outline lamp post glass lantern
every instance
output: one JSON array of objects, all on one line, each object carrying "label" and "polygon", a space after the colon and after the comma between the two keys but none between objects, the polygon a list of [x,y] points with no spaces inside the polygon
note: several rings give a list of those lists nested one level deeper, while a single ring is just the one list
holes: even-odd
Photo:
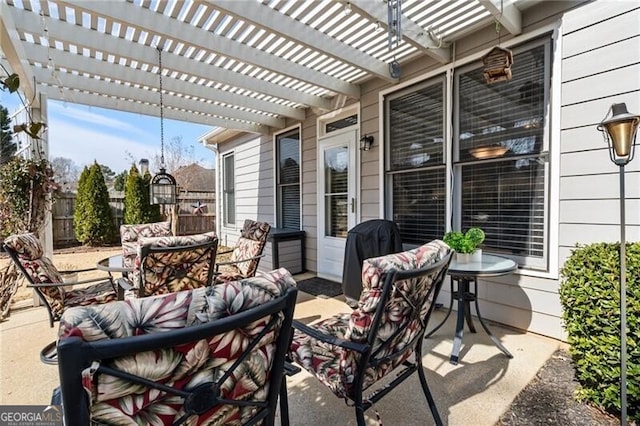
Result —
[{"label": "lamp post glass lantern", "polygon": [[627,342],[626,317],[626,250],[625,219],[625,190],[624,167],[633,159],[635,145],[634,141],[640,120],[640,116],[629,113],[625,103],[612,104],[610,109],[611,117],[603,120],[597,128],[602,132],[609,149],[610,161],[619,166],[620,194],[620,323],[620,357],[621,377],[620,382],[621,412],[620,425],[627,426],[627,351],[626,346]]}]

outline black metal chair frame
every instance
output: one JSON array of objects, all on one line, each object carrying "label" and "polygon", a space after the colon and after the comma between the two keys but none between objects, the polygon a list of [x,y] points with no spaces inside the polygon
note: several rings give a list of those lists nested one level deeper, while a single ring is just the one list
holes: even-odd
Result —
[{"label": "black metal chair frame", "polygon": [[[8,246],[3,244],[2,248],[9,256],[23,276],[28,282],[27,287],[34,288],[41,302],[46,306],[49,317],[50,327],[53,327],[55,321],[53,315],[51,306],[42,292],[41,288],[61,287],[70,285],[70,283],[61,282],[59,283],[35,283],[29,274],[22,265],[18,255],[13,249]],[[78,285],[99,282],[110,281],[115,292],[117,292],[116,286],[110,275],[106,275],[101,277],[83,280],[74,282],[73,285]],[[85,269],[71,270],[57,271],[62,274],[69,273],[77,273],[93,271],[97,270],[97,268],[87,268]]]},{"label": "black metal chair frame", "polygon": [[[451,252],[443,259],[425,268],[406,271],[389,271],[386,275],[382,295],[373,320],[367,339],[367,343],[359,343],[327,335],[320,332],[312,327],[297,321],[293,321],[293,327],[317,340],[328,343],[359,353],[361,357],[355,376],[354,387],[355,393],[352,401],[354,405],[358,425],[365,425],[364,412],[409,377],[417,371],[422,388],[436,425],[443,424],[428,385],[422,365],[422,344],[428,322],[435,306],[435,301],[440,291],[452,256]],[[384,357],[378,357],[379,353],[402,331],[403,327],[399,327],[376,351],[372,350],[379,330],[380,320],[395,282],[429,276],[436,274],[430,292],[433,301],[424,320],[421,324],[421,328],[412,341],[402,349]],[[375,367],[392,359],[399,357],[412,348],[415,352],[415,362],[405,361],[402,365],[404,369],[396,373],[396,378],[386,385],[375,390],[365,399],[363,395],[363,383],[365,372],[369,367]],[[422,306],[426,300],[419,305],[413,304],[406,295],[400,294],[412,309],[411,314],[407,316],[407,323],[418,317]]]},{"label": "black metal chair frame", "polygon": [[[87,394],[82,385],[82,371],[91,366],[94,361],[105,360],[157,349],[174,347],[203,339],[208,339],[252,323],[268,316],[272,317],[264,330],[253,338],[251,343],[225,374],[215,382],[208,382],[188,391],[177,389],[116,369],[100,365],[96,372],[114,376],[184,398],[184,409],[186,414],[174,424],[182,424],[190,415],[203,413],[219,405],[254,406],[258,409],[255,414],[246,424],[251,425],[263,421],[268,425],[273,425],[279,396],[285,399],[281,404],[282,425],[288,425],[288,414],[282,407],[287,407],[285,384],[283,377],[287,345],[290,340],[292,319],[298,290],[290,287],[284,295],[257,307],[212,322],[190,326],[177,330],[116,339],[87,342],[76,336],[61,339],[58,344],[60,390],[53,393],[61,398],[66,425],[84,425],[90,423]],[[248,355],[265,335],[273,330],[280,314],[284,315],[276,343],[276,350],[269,380],[269,394],[266,401],[229,400],[220,397],[220,387]]]},{"label": "black metal chair frame", "polygon": [[[166,263],[162,262],[158,259],[159,263],[168,268],[173,272],[161,286],[156,289],[169,285],[172,281],[186,278],[198,284],[196,287],[202,287],[212,285],[214,274],[216,253],[218,244],[218,238],[212,241],[190,245],[170,247],[150,246],[144,246],[141,248],[140,269],[138,283],[131,283],[130,278],[133,274],[128,274],[128,276],[118,279],[119,290],[118,299],[123,300],[123,290],[137,289],[138,293],[138,297],[145,297],[153,294],[146,294],[145,282],[147,259],[154,256],[163,254],[206,249],[202,254],[188,264],[182,263],[178,264]],[[206,282],[202,282],[193,277],[189,277],[187,271],[196,264],[202,260],[204,256],[208,256],[209,267]]]}]

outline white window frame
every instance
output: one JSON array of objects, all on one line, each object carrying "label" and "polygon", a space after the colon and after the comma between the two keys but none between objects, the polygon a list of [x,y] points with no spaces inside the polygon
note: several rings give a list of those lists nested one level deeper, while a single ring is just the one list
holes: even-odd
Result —
[{"label": "white window frame", "polygon": [[299,203],[299,215],[300,231],[303,225],[302,216],[302,137],[302,128],[301,124],[297,124],[281,131],[273,134],[274,170],[274,215],[278,227],[282,227],[281,212],[281,201],[279,195],[279,182],[278,178],[279,168],[279,161],[278,138],[280,136],[291,132],[297,129],[299,137],[298,149],[300,165],[299,170],[298,183],[300,196]]},{"label": "white window frame", "polygon": [[[235,228],[237,216],[236,201],[236,193],[235,184],[236,180],[235,171],[235,152],[233,151],[222,154],[222,194],[223,216],[222,220],[223,226]],[[227,191],[226,172],[227,164],[226,160],[231,157],[233,161],[232,174],[233,172],[233,204],[234,214],[233,221],[229,221],[229,203]]]},{"label": "white window frame", "polygon": [[[549,132],[549,186],[548,211],[549,223],[547,223],[548,241],[547,240],[548,261],[546,270],[521,268],[514,274],[558,280],[559,276],[559,216],[560,142],[560,118],[561,114],[560,101],[561,97],[562,45],[561,20],[550,24],[503,42],[501,46],[507,48],[526,43],[536,38],[550,34],[552,49],[551,56],[552,68],[550,98],[551,110],[545,118],[547,125],[551,127]],[[463,58],[457,58],[455,64],[451,63],[435,68],[424,74],[378,92],[378,120],[379,129],[383,132],[385,128],[384,98],[389,94],[446,72],[448,81],[447,86],[449,91],[453,86],[453,70],[471,62],[478,61],[489,50],[485,49]],[[453,220],[452,183],[451,153],[453,152],[452,122],[449,120],[445,133],[446,141],[447,163],[449,172],[447,176],[447,220]],[[385,163],[386,155],[384,149],[379,149],[379,186],[381,190],[379,196],[379,216],[384,218],[387,198],[386,189]],[[453,113],[453,103],[450,95],[447,100],[447,119],[452,121]],[[452,230],[451,222],[447,230]]]}]

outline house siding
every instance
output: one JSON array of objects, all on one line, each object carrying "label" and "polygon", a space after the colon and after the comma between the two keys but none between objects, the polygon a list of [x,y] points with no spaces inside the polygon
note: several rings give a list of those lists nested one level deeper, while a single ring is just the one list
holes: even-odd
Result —
[{"label": "house siding", "polygon": [[[551,270],[545,273],[521,270],[510,276],[481,280],[478,286],[479,303],[484,317],[507,325],[564,340],[558,291],[560,283],[559,270],[575,245],[603,241],[619,241],[618,169],[609,161],[606,145],[596,127],[613,103],[626,102],[630,112],[640,112],[640,5],[636,2],[596,1],[592,2],[558,1],[542,3],[523,12],[523,33],[519,38],[526,42],[536,31],[540,36],[543,29],[558,30],[559,38],[552,43],[552,58],[561,63],[553,71],[562,70],[552,77],[551,140],[551,167],[553,216],[548,219],[553,246],[549,249]],[[359,183],[360,221],[382,217],[383,194],[380,174],[385,140],[381,130],[379,93],[395,86],[375,78],[361,84],[360,113],[361,134],[374,135],[375,141],[372,150],[361,153]],[[317,238],[316,129],[317,115],[310,114],[302,124],[302,222],[306,235],[307,270],[317,271]],[[636,159],[626,167],[627,197],[627,239],[640,241],[640,160]],[[468,57],[485,51],[496,43],[495,28],[491,26],[479,30],[455,43],[455,63],[463,63]],[[270,208],[273,220],[273,176],[272,143],[269,139],[261,149],[255,144],[260,139],[255,138],[244,142],[250,145],[246,153],[269,155],[269,160],[261,157],[261,187],[270,188],[271,199],[259,199]],[[402,84],[423,79],[435,71],[444,73],[447,68],[429,58],[423,57],[402,66]],[[440,301],[449,304],[450,292],[446,284]],[[246,194],[253,194],[257,191],[247,183]],[[514,37],[503,33],[503,43]],[[249,205],[243,207],[243,214],[250,211]],[[238,220],[243,218],[239,209]],[[258,167],[254,156],[252,162]]]}]

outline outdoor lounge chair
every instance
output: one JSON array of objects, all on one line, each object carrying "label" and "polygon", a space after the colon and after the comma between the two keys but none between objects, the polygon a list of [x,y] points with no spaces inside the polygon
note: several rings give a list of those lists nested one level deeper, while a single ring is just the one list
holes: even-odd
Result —
[{"label": "outdoor lounge chair", "polygon": [[[103,304],[117,300],[117,288],[110,276],[76,281],[73,285],[81,285],[92,284],[76,289],[68,290],[64,287],[70,285],[64,282],[60,272],[49,258],[44,255],[43,247],[33,232],[9,236],[4,240],[3,247],[27,281],[28,287],[32,287],[48,311],[50,326],[60,319],[64,311],[71,307],[98,304]],[[57,364],[57,357],[54,341],[45,346],[40,353],[40,360],[46,364]],[[83,269],[63,272],[86,272],[96,270],[96,268]]]},{"label": "outdoor lounge chair", "polygon": [[[59,320],[65,310],[70,307],[106,303],[117,299],[115,283],[107,276],[74,282],[74,285],[97,283],[92,285],[71,290],[64,289],[69,283],[64,283],[60,272],[49,258],[45,256],[43,248],[37,237],[32,233],[26,233],[9,236],[4,241],[3,248],[9,255],[28,282],[28,287],[34,288],[39,298],[48,310],[50,326],[53,327],[54,322]],[[64,272],[84,272],[96,270],[96,268],[84,269]]]},{"label": "outdoor lounge chair", "polygon": [[119,286],[126,291],[131,289],[136,297],[141,297],[193,289],[211,285],[214,271],[214,264],[218,242],[215,232],[185,236],[151,237],[143,237],[138,239],[133,273],[118,280]]},{"label": "outdoor lounge chair", "polygon": [[[60,389],[54,392],[53,403],[62,403],[65,425],[107,424],[207,424],[216,425],[261,424],[273,425],[279,392],[285,398],[283,375],[286,351],[291,333],[291,325],[297,293],[294,280],[284,268],[262,276],[188,291],[116,302],[106,305],[77,308],[66,311],[60,323],[58,347],[59,359]],[[288,425],[288,416],[285,411],[281,424]]]},{"label": "outdoor lounge chair", "polygon": [[137,243],[139,238],[144,237],[161,237],[172,236],[171,222],[167,221],[159,222],[143,224],[121,225],[120,228],[121,243],[123,252],[123,267],[128,268],[133,268],[137,250]]},{"label": "outdoor lounge chair", "polygon": [[[425,330],[452,256],[452,251],[442,241],[436,240],[413,250],[365,260],[362,273],[363,290],[357,308],[351,313],[340,314],[309,326],[297,321],[293,323],[294,333],[290,350],[290,356],[292,360],[315,376],[336,395],[354,406],[358,425],[365,425],[364,412],[416,371],[436,424],[442,424],[436,405],[428,386],[422,364],[422,347]],[[373,385],[393,371],[396,377],[384,386]],[[366,390],[371,393],[367,396],[362,394]]]},{"label": "outdoor lounge chair", "polygon": [[257,270],[260,259],[264,256],[263,252],[271,226],[265,222],[259,222],[248,219],[246,219],[240,236],[233,250],[217,253],[219,255],[231,253],[230,261],[216,261],[216,275],[215,279],[217,283],[231,281],[254,276]]}]

